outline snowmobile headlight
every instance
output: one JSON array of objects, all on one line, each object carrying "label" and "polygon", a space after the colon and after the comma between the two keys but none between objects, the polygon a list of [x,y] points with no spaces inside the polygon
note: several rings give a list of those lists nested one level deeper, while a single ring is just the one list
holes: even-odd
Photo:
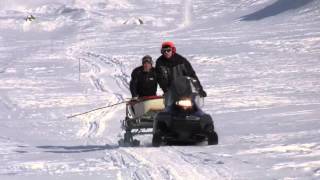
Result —
[{"label": "snowmobile headlight", "polygon": [[180,106],[184,108],[191,108],[192,107],[192,103],[191,99],[182,99],[178,101],[177,100],[176,105]]}]

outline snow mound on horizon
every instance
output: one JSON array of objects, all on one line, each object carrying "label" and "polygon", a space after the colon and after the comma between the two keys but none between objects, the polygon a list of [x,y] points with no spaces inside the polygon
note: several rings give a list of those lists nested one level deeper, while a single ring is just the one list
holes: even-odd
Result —
[{"label": "snow mound on horizon", "polygon": [[320,10],[320,5],[319,1],[313,0],[279,0],[269,4],[262,8],[258,9],[255,11],[241,17],[241,20],[246,21],[256,21],[275,16],[283,15],[286,14],[290,16],[288,17],[292,17],[290,14],[292,13],[297,15],[298,14],[299,15],[293,19],[298,19],[301,15],[304,19],[305,17],[309,17],[312,19],[320,17],[318,16],[313,17],[315,14],[319,14]]},{"label": "snow mound on horizon", "polygon": [[[37,32],[42,31],[48,32],[57,30],[61,28],[70,26],[76,23],[80,19],[86,17],[86,12],[82,9],[72,8],[64,4],[58,3],[48,4],[39,6],[29,9],[25,8],[28,6],[24,6],[21,11],[17,8],[16,10],[4,10],[2,13],[0,10],[0,17],[3,17],[0,19],[1,29],[10,29],[21,30],[26,32],[33,31]],[[27,20],[27,16],[33,15],[36,18],[33,20]]]},{"label": "snow mound on horizon", "polygon": [[73,1],[71,0],[2,0],[0,3],[0,10],[7,10],[20,11],[24,11],[28,9],[34,9],[38,7],[50,4],[69,4]]},{"label": "snow mound on horizon", "polygon": [[126,0],[92,0],[88,1],[84,0],[1,0],[0,3],[0,11],[4,10],[25,11],[29,9],[35,9],[42,6],[60,4],[75,8],[90,10],[93,9],[126,9],[131,8],[133,7],[131,3],[130,3]]},{"label": "snow mound on horizon", "polygon": [[[115,17],[111,14],[105,14],[106,9],[107,10],[131,9],[133,6],[126,0],[122,0],[118,1],[114,0],[95,0],[91,1],[77,0],[60,1],[46,0],[42,1],[38,0],[33,1],[29,0],[24,1],[18,0],[10,1],[6,0],[0,2],[0,29],[8,29],[21,30],[25,32],[35,31],[37,32],[41,31],[48,32],[58,30],[62,28],[74,26],[80,26],[89,22],[94,22],[102,25],[106,27],[112,27],[115,25],[122,25],[127,23],[129,24],[133,24],[130,17]],[[35,20],[27,21],[27,17],[31,15],[35,16]],[[137,23],[141,24],[141,20]],[[82,22],[82,24],[77,22]]]}]

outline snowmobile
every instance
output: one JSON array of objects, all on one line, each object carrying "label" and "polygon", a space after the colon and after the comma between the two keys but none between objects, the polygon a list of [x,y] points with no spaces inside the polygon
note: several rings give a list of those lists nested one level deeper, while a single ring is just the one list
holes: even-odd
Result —
[{"label": "snowmobile", "polygon": [[190,77],[183,76],[176,79],[172,82],[170,87],[168,91],[164,96],[165,109],[162,111],[156,114],[153,125],[153,131],[152,146],[157,147],[163,143],[178,142],[194,143],[206,141],[207,139],[208,145],[214,145],[218,144],[218,136],[214,129],[214,124],[212,119],[210,115],[205,113],[200,109],[201,105],[201,99],[199,93],[200,88],[198,81]]},{"label": "snowmobile", "polygon": [[119,146],[139,146],[141,141],[137,141],[139,140],[132,138],[137,135],[152,134],[153,132],[152,130],[153,126],[154,118],[156,114],[164,110],[165,106],[164,105],[164,100],[162,96],[148,96],[146,97],[142,97],[138,99],[132,99],[126,103],[126,114],[125,118],[122,122],[122,128],[125,132],[122,139],[119,140]]}]

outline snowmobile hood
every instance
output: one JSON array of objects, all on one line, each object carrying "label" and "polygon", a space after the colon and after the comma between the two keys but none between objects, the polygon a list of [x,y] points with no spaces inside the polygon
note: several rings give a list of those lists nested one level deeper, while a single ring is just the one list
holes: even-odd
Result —
[{"label": "snowmobile hood", "polygon": [[183,76],[176,78],[171,84],[171,85],[165,98],[165,103],[166,105],[170,105],[173,103],[174,103],[179,100],[186,98],[192,98],[199,94],[198,89],[195,85],[196,85],[196,80],[190,77]]},{"label": "snowmobile hood", "polygon": [[186,96],[190,96],[193,92],[194,94],[194,89],[195,89],[192,83],[192,82],[191,78],[187,77],[178,77],[173,83],[170,89],[176,96],[181,97]]}]

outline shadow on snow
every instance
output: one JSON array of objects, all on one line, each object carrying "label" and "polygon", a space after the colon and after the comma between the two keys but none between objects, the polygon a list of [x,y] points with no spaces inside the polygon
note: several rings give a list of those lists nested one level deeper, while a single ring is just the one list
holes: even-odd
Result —
[{"label": "shadow on snow", "polygon": [[109,145],[89,145],[85,146],[37,146],[37,148],[46,149],[45,153],[46,152],[55,153],[77,153],[90,152],[97,151],[110,150],[119,148],[119,146],[113,145],[115,146]]},{"label": "shadow on snow", "polygon": [[277,15],[290,10],[297,9],[310,3],[315,0],[278,0],[272,4],[262,9],[255,12],[241,17],[241,20],[244,21],[255,21],[263,19],[268,17]]}]

